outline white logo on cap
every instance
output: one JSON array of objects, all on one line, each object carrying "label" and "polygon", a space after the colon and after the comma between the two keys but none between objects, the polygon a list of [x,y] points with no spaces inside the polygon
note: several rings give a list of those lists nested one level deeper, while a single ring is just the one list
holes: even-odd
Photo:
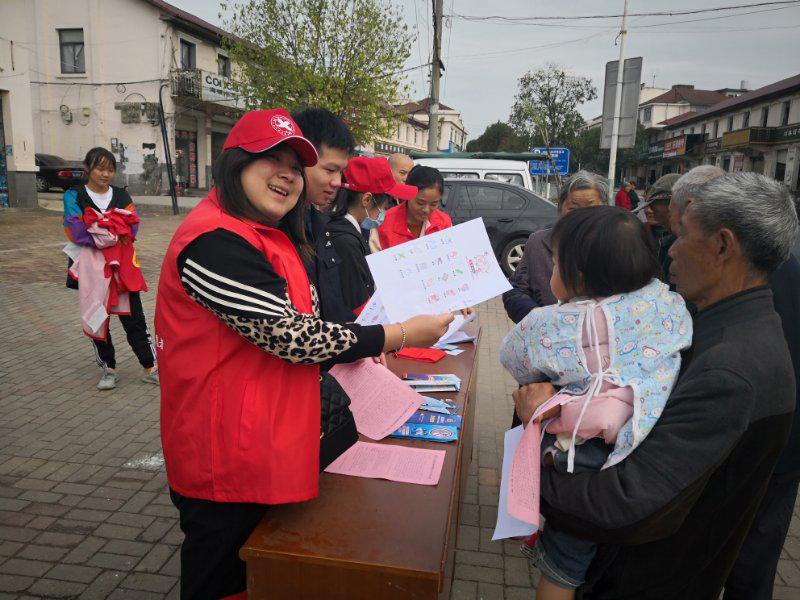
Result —
[{"label": "white logo on cap", "polygon": [[274,115],[271,119],[270,123],[274,130],[281,135],[286,136],[293,135],[295,131],[294,125],[290,119],[282,115]]}]

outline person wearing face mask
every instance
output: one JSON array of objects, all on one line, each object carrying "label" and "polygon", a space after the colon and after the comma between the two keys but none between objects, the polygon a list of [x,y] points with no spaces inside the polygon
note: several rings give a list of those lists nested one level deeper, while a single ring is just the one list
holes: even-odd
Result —
[{"label": "person wearing face mask", "polygon": [[333,320],[344,322],[353,321],[364,304],[375,291],[373,279],[365,258],[370,252],[368,245],[361,234],[362,229],[374,231],[383,223],[390,197],[408,200],[417,196],[417,187],[397,183],[393,177],[388,160],[383,157],[372,158],[361,156],[351,159],[344,173],[344,182],[331,210],[331,219],[326,228],[335,256],[334,268],[338,268],[341,285],[341,300],[336,303],[342,307],[341,314],[332,315]]},{"label": "person wearing face mask", "polygon": [[416,196],[387,211],[384,221],[377,230],[381,250],[451,227],[452,223],[450,216],[438,209],[444,189],[444,181],[440,172],[435,168],[417,165],[409,172],[406,183],[419,189]]},{"label": "person wearing face mask", "polygon": [[234,125],[214,166],[215,188],[184,219],[169,244],[160,275],[155,319],[156,345],[161,377],[161,439],[171,499],[180,513],[180,526],[185,535],[181,550],[181,599],[216,599],[230,596],[245,597],[246,569],[237,552],[272,505],[310,500],[318,495],[320,455],[320,364],[350,362],[407,346],[429,346],[442,336],[453,318],[450,314],[414,317],[402,323],[372,326],[333,323],[319,317],[318,298],[300,257],[312,253],[304,234],[304,167],[313,167],[319,158],[315,149],[285,110],[249,111]]}]

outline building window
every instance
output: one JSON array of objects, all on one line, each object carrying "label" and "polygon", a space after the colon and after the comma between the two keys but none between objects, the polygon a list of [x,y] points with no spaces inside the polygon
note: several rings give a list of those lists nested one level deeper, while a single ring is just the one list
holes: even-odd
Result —
[{"label": "building window", "polygon": [[59,38],[60,52],[61,72],[66,74],[85,73],[85,64],[84,41],[83,29],[58,29]]},{"label": "building window", "polygon": [[231,75],[231,65],[229,57],[220,54],[217,56],[218,72],[219,76],[230,77]]},{"label": "building window", "polygon": [[742,126],[742,128],[746,128],[749,127],[750,111],[747,111],[743,113]]},{"label": "building window", "polygon": [[762,127],[766,127],[768,122],[769,114],[769,106],[766,106],[762,108],[761,113],[761,125]]},{"label": "building window", "polygon": [[734,119],[732,115],[728,117],[727,122],[727,131],[729,131],[729,132],[733,130],[733,123]]},{"label": "building window", "polygon": [[787,125],[789,121],[790,105],[790,101],[785,101],[782,105],[781,121],[780,126]]},{"label": "building window", "polygon": [[180,39],[180,47],[181,69],[186,70],[192,70],[196,68],[196,45],[190,42]]},{"label": "building window", "polygon": [[690,132],[691,134],[695,134],[695,126],[692,126]]},{"label": "building window", "polygon": [[719,121],[717,120],[718,121],[714,121],[713,132],[713,137],[715,140],[718,136],[719,132]]},{"label": "building window", "polygon": [[707,132],[707,125],[705,122],[702,126],[702,131],[701,131],[704,136]]},{"label": "building window", "polygon": [[652,107],[645,107],[643,111],[643,121],[645,122],[649,122],[652,118]]},{"label": "building window", "polygon": [[417,145],[418,145],[418,134],[419,134],[418,130],[415,129],[414,132],[414,144]]}]

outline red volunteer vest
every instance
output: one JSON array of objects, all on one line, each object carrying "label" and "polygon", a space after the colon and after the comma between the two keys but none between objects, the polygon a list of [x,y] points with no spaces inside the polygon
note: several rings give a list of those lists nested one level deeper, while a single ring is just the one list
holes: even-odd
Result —
[{"label": "red volunteer vest", "polygon": [[169,486],[183,496],[215,501],[276,504],[309,500],[318,494],[320,409],[319,366],[296,365],[279,359],[245,340],[186,294],[178,276],[177,258],[185,246],[202,234],[221,227],[240,236],[262,252],[279,276],[287,280],[289,297],[296,310],[312,313],[311,291],[305,270],[288,236],[273,228],[239,220],[223,212],[213,192],[192,210],[174,234],[164,260],[159,281],[155,320],[156,343],[161,387],[161,436]]},{"label": "red volunteer vest", "polygon": [[[382,250],[416,239],[408,229],[407,218],[407,200],[386,212],[383,222],[378,229],[378,235]],[[426,235],[451,227],[452,223],[450,216],[438,209],[429,216],[429,227],[424,231]]]}]

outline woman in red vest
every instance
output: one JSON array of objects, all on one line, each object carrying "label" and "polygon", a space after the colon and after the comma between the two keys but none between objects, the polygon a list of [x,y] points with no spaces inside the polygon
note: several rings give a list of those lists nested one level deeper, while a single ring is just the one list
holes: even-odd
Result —
[{"label": "woman in red vest", "polygon": [[157,349],[161,379],[161,434],[168,481],[185,539],[181,549],[181,598],[221,598],[242,593],[246,589],[245,567],[237,552],[271,505],[309,500],[318,494],[320,411],[319,362],[350,362],[408,345],[427,347],[444,334],[452,315],[418,316],[400,324],[367,327],[321,321],[315,291],[309,282],[300,256],[311,257],[302,219],[304,168],[316,164],[316,151],[284,109],[247,112],[234,126],[214,167],[215,188],[182,222],[169,245],[161,271],[155,319]]},{"label": "woman in red vest", "polygon": [[405,184],[419,188],[416,196],[387,211],[383,222],[377,231],[381,249],[385,249],[452,226],[450,216],[438,209],[444,189],[444,182],[441,173],[435,168],[417,165],[409,173]]}]

